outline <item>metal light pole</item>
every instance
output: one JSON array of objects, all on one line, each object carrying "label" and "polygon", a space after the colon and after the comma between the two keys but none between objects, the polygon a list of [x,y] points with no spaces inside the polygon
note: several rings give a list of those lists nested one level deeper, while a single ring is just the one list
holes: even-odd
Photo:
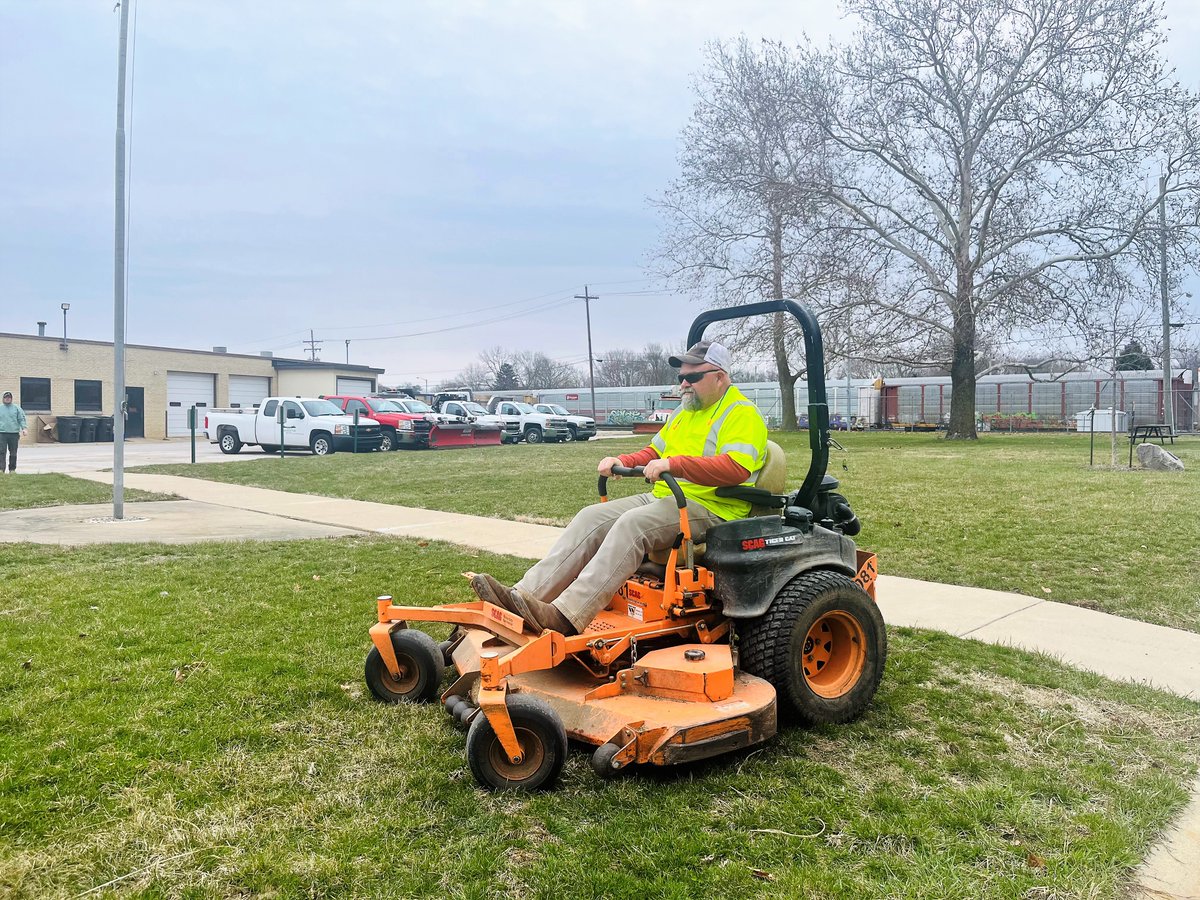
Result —
[{"label": "metal light pole", "polygon": [[1159,180],[1160,197],[1159,202],[1160,242],[1160,282],[1163,324],[1163,377],[1164,421],[1170,433],[1174,435],[1173,389],[1171,375],[1171,349],[1170,336],[1171,328],[1167,280],[1168,270],[1166,240],[1166,219],[1165,206],[1166,176],[1162,175]]},{"label": "metal light pole", "polygon": [[591,414],[593,418],[597,418],[594,378],[594,363],[590,323],[590,299],[599,299],[598,295],[590,295],[588,287],[586,284],[584,295],[575,295],[575,299],[584,299],[587,331],[590,400]]},{"label": "metal light pole", "polygon": [[133,0],[122,0],[121,7],[118,66],[118,87],[115,161],[116,181],[114,268],[114,418],[113,517],[118,520],[123,519],[125,408],[125,300],[126,216],[126,146],[125,123],[126,71],[129,5]]},{"label": "metal light pole", "polygon": [[67,349],[67,314],[70,307],[70,303],[62,303],[61,308],[63,315],[64,324],[63,329],[63,338],[59,348],[63,349]]}]

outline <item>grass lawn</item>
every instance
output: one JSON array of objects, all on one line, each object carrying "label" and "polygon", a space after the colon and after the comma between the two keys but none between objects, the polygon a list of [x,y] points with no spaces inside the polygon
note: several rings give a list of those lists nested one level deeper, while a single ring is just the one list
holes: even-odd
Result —
[{"label": "grass lawn", "polygon": [[[985,435],[977,442],[947,442],[937,435],[896,433],[838,434],[847,452],[832,451],[830,466],[865,525],[858,543],[879,553],[882,572],[922,579],[1014,591],[1173,627],[1200,632],[1200,592],[1191,556],[1200,542],[1200,438],[1181,438],[1173,448],[1188,468],[1183,474],[1088,467],[1087,435]],[[500,447],[435,453],[349,454],[237,463],[148,467],[139,471],[177,474],[286,490],[549,523],[562,524],[595,496],[594,464],[601,456],[638,449],[645,439],[582,444]],[[807,433],[774,435],[788,452],[790,480],[797,487],[808,464]],[[1107,437],[1097,435],[1097,460],[1108,461]],[[641,489],[627,480],[614,492]]]},{"label": "grass lawn", "polygon": [[377,594],[389,591],[433,603],[469,596],[459,572],[471,568],[513,579],[524,563],[432,543],[365,537],[271,545],[113,546],[76,549],[0,547],[0,897],[68,897],[108,884],[106,894],[154,897],[303,896],[613,898],[684,897],[1117,897],[1150,843],[1182,804],[1200,753],[1200,706],[1139,687],[1116,685],[1036,656],[927,633],[893,629],[887,672],[873,708],[853,725],[788,731],[761,748],[677,771],[638,773],[607,784],[593,777],[586,752],[571,753],[559,792],[525,797],[478,790],[465,765],[463,736],[438,707],[389,707],[368,700],[360,676]]},{"label": "grass lawn", "polygon": [[[113,487],[60,474],[25,474],[0,477],[0,511],[63,505],[111,503]],[[152,493],[127,489],[124,497],[130,501],[150,501],[174,499],[171,495]]]}]

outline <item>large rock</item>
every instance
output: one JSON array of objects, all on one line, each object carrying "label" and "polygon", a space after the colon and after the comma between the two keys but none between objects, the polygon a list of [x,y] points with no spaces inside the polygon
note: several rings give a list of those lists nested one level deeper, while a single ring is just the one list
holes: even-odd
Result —
[{"label": "large rock", "polygon": [[1136,449],[1138,460],[1144,468],[1163,471],[1184,471],[1184,465],[1180,459],[1160,445],[1146,442],[1138,445]]}]

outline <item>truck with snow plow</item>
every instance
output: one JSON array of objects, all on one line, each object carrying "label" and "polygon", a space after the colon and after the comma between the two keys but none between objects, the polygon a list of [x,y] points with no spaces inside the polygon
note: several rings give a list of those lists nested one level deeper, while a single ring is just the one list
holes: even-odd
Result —
[{"label": "truck with snow plow", "polygon": [[440,449],[500,444],[500,432],[498,428],[478,427],[466,418],[438,413],[422,401],[403,395],[395,394],[387,397],[359,395],[328,395],[328,399],[352,415],[357,411],[362,416],[368,416],[379,421],[382,429],[382,449],[394,450],[402,447],[412,449]]},{"label": "truck with snow plow", "polygon": [[305,449],[316,455],[325,455],[338,451],[367,451],[379,449],[382,438],[380,423],[373,418],[360,416],[357,423],[338,406],[323,398],[283,397],[267,397],[258,408],[209,409],[205,412],[203,426],[206,437],[217,444],[223,453],[236,454],[245,446],[259,445],[265,452],[277,452],[282,449]]}]

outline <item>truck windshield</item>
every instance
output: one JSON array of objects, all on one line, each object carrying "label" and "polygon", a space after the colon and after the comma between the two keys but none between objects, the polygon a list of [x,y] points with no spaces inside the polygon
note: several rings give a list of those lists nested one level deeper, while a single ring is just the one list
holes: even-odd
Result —
[{"label": "truck windshield", "polygon": [[314,416],[338,416],[345,415],[342,409],[332,402],[324,400],[305,400],[301,404],[309,415]]},{"label": "truck windshield", "polygon": [[476,415],[488,415],[487,410],[480,404],[472,402],[462,402],[461,404],[467,412]]},{"label": "truck windshield", "polygon": [[529,414],[536,414],[536,410],[530,404],[518,402],[514,404],[522,413]]},{"label": "truck windshield", "polygon": [[371,398],[371,406],[376,412],[401,413],[406,412],[399,404],[392,400]]},{"label": "truck windshield", "polygon": [[433,409],[427,404],[419,400],[412,399],[403,401],[403,406],[411,413],[426,413],[433,412]]},{"label": "truck windshield", "polygon": [[563,416],[571,415],[564,407],[554,404],[546,404],[553,413]]}]

